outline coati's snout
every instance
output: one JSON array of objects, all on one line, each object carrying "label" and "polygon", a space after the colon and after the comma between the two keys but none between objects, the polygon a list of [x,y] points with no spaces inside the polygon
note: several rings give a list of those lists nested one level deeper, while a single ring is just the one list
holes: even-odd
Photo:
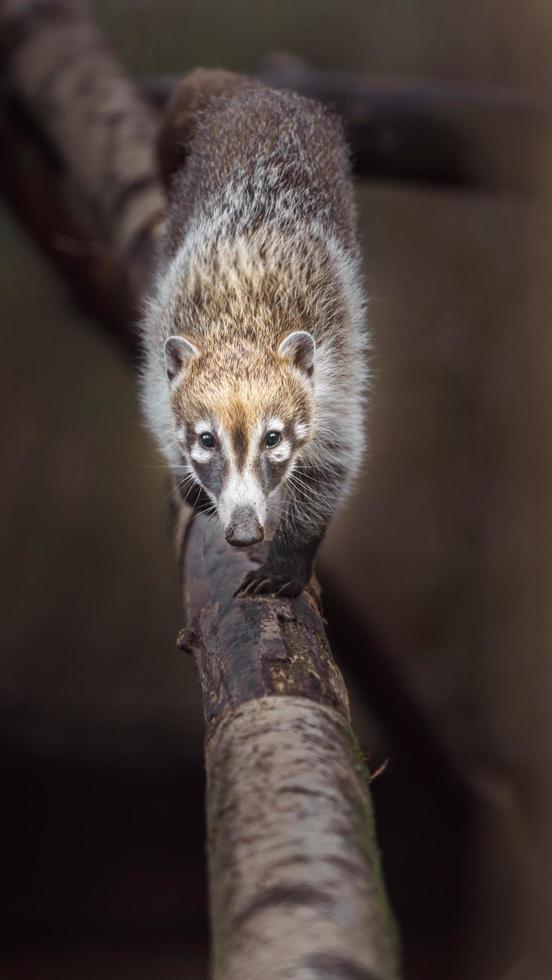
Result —
[{"label": "coati's snout", "polygon": [[260,523],[256,513],[252,506],[244,506],[234,509],[230,522],[226,529],[226,540],[233,546],[239,548],[249,547],[262,541],[264,537],[264,529]]}]

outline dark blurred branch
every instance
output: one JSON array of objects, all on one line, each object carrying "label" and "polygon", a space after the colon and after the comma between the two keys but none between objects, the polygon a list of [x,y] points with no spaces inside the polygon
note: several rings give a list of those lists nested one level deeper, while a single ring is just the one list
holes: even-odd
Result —
[{"label": "dark blurred branch", "polygon": [[143,100],[135,84],[128,78],[90,17],[87,4],[81,0],[0,0],[0,55],[9,81],[17,97],[34,120],[74,187],[78,210],[86,209],[96,222],[98,238],[109,244],[120,259],[132,258],[125,268],[132,290],[139,293],[147,278],[153,243],[162,222],[165,201],[158,181],[154,146],[158,124],[158,113]]},{"label": "dark blurred branch", "polygon": [[234,592],[251,566],[250,557],[227,547],[222,529],[215,530],[202,518],[196,518],[188,537],[184,563],[189,626],[181,635],[180,645],[195,654],[201,680],[207,728],[208,825],[214,943],[214,976],[223,980],[268,980],[279,975],[364,976],[380,980],[397,976],[395,940],[381,879],[365,765],[351,730],[347,693],[341,675],[332,658],[315,595],[310,590],[297,599],[233,599]]},{"label": "dark blurred branch", "polygon": [[351,143],[356,171],[360,176],[456,186],[515,190],[529,185],[529,150],[534,140],[543,109],[531,94],[515,88],[426,79],[393,78],[314,69],[300,59],[276,53],[264,62],[259,75],[263,80],[276,87],[288,88],[331,104],[344,119]]},{"label": "dark blurred branch", "polygon": [[79,0],[0,0],[0,64],[5,78],[0,89],[0,134],[3,140],[0,161],[0,191],[46,257],[66,281],[79,304],[109,328],[132,356],[137,356],[137,337],[133,324],[151,268],[155,241],[162,221],[165,200],[158,182],[154,148],[158,122],[158,111],[145,104],[136,86],[128,79],[89,16],[87,5]]},{"label": "dark blurred branch", "polygon": [[[330,652],[316,599],[310,592],[295,600],[232,598],[249,559],[235,552],[199,517],[186,526],[184,537],[185,601],[189,625],[180,644],[193,650],[198,665],[207,722],[206,760],[208,779],[209,864],[215,977],[219,980],[268,980],[279,975],[358,976],[394,980],[398,975],[394,929],[383,888],[365,767],[351,729],[346,690]],[[12,92],[40,132],[40,139],[15,105],[4,99],[1,121],[5,150],[0,171],[2,188],[33,237],[67,279],[80,281],[76,290],[110,326],[117,324],[118,293],[125,311],[138,306],[149,289],[153,255],[165,205],[155,163],[157,117],[119,67],[80,0],[0,0],[0,44]],[[131,348],[135,346],[129,330],[114,328]]]},{"label": "dark blurred branch", "polygon": [[[396,79],[315,69],[300,59],[284,54],[275,54],[266,59],[257,74],[261,80],[277,88],[288,88],[331,105],[343,118],[352,149],[353,165],[357,176],[461,187],[518,190],[530,186],[531,149],[540,129],[546,108],[532,94],[521,89],[417,79]],[[157,77],[144,82],[144,90],[157,108],[163,108],[176,82],[172,77]]]},{"label": "dark blurred branch", "polygon": [[137,358],[137,337],[134,324],[136,310],[125,272],[109,245],[99,237],[95,221],[81,203],[76,207],[75,193],[66,174],[20,103],[8,94],[8,88],[0,83],[0,192],[9,207],[57,274],[61,276],[78,306],[121,343],[126,353],[132,358]]}]

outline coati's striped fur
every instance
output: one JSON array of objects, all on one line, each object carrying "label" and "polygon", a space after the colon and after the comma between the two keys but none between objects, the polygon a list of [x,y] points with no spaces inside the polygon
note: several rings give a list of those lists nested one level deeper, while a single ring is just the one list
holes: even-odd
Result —
[{"label": "coati's striped fur", "polygon": [[[263,537],[269,497],[281,487],[284,508],[264,565],[246,578],[241,591],[298,595],[310,577],[313,560],[330,518],[356,475],[363,456],[363,398],[366,381],[364,309],[349,158],[339,121],[321,105],[290,93],[273,91],[252,80],[222,72],[197,71],[185,79],[175,97],[161,141],[162,162],[172,175],[167,227],[160,254],[157,283],[143,323],[146,355],[142,393],[146,418],[183,490],[202,486],[216,508],[231,544],[249,545]],[[175,146],[185,160],[174,157]]]}]

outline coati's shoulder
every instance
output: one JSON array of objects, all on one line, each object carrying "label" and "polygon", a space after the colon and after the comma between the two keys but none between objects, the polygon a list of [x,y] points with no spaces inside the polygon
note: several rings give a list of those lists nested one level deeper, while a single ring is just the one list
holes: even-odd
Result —
[{"label": "coati's shoulder", "polygon": [[205,208],[232,208],[238,221],[240,216],[258,223],[264,220],[317,220],[350,251],[356,250],[355,221],[349,154],[340,119],[321,104],[291,92],[274,90],[251,78],[227,72],[198,69],[180,82],[169,104],[159,139],[160,162],[169,190],[170,203],[165,255],[169,260],[178,249],[189,222]]}]

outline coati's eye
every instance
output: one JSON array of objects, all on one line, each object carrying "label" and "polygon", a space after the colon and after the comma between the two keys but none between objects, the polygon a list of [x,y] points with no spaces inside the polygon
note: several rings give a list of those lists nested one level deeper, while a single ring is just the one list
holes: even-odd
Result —
[{"label": "coati's eye", "polygon": [[280,433],[275,431],[271,431],[267,433],[265,443],[267,448],[271,449],[278,445],[280,441],[281,437]]},{"label": "coati's eye", "polygon": [[205,432],[199,436],[199,440],[202,447],[206,449],[210,449],[214,447],[215,443],[214,437],[211,433]]}]

